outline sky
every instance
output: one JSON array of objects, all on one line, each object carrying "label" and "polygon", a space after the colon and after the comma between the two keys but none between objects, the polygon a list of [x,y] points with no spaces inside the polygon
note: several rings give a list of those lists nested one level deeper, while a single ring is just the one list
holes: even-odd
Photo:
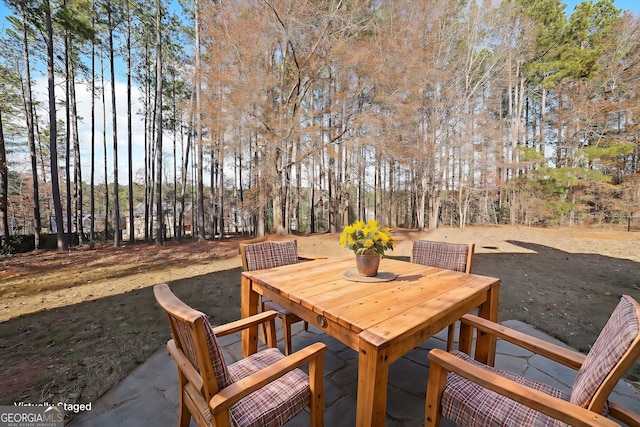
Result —
[{"label": "sky", "polygon": [[[640,15],[640,0],[615,0],[614,3],[617,8],[624,10],[631,10],[635,15]],[[583,2],[579,0],[562,0],[567,6],[566,11],[568,13],[572,12],[576,4]]]},{"label": "sky", "polygon": [[[116,96],[118,119],[118,137],[119,183],[124,184],[128,183],[127,170],[127,150],[126,85],[124,73],[116,73]],[[80,123],[80,137],[83,142],[81,151],[83,180],[87,183],[89,179],[90,139],[90,95],[87,87],[80,86],[76,89],[79,105],[79,115],[84,116],[84,123]],[[136,171],[143,168],[144,150],[144,128],[141,117],[134,113],[140,109],[140,105],[134,105],[133,128],[134,166],[134,181]],[[102,182],[104,178],[104,165],[102,160],[104,156],[102,132],[102,112],[101,105],[96,105],[96,121],[98,128],[96,135],[96,179]],[[113,139],[111,128],[110,95],[107,99],[107,136],[108,170],[113,171],[113,160],[112,155]],[[631,10],[635,15],[640,15],[640,0],[614,0],[615,6],[624,10]],[[36,96],[38,100],[46,101],[46,75],[33,76],[36,81]],[[8,24],[5,18],[10,12],[3,0],[0,0],[0,35],[4,34],[4,29]],[[163,158],[172,165],[172,142],[168,134],[164,139],[164,150]],[[581,0],[563,0],[567,6],[566,10],[569,15]],[[64,99],[64,94],[60,85],[58,85],[57,96],[58,101]],[[133,99],[136,103],[139,95],[134,87]],[[65,110],[59,110],[59,118],[63,118]],[[108,181],[112,182],[114,176],[110,176]]]}]

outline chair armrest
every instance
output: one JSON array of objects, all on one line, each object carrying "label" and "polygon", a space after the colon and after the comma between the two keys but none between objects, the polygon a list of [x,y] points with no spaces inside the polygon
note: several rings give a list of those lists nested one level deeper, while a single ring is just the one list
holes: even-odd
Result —
[{"label": "chair armrest", "polygon": [[236,382],[221,390],[210,400],[209,404],[213,415],[227,411],[230,407],[244,397],[257,390],[278,378],[313,359],[323,359],[326,349],[326,345],[322,343],[314,343],[282,359],[277,362],[254,373]]},{"label": "chair armrest", "polygon": [[189,383],[190,383],[198,390],[202,390],[203,386],[203,381],[201,375],[194,367],[192,363],[185,355],[182,351],[177,348],[173,339],[170,339],[167,344],[167,348],[169,353],[176,363],[181,374],[185,376]]},{"label": "chair armrest", "polygon": [[239,332],[250,327],[258,325],[262,323],[273,322],[273,326],[275,331],[275,324],[274,320],[277,316],[277,312],[271,310],[263,312],[222,325],[213,328],[213,331],[216,336],[223,336]]},{"label": "chair armrest", "polygon": [[474,315],[467,314],[462,317],[461,322],[476,328],[480,331],[490,334],[537,354],[562,364],[575,370],[579,370],[587,356],[583,354],[526,334]]},{"label": "chair armrest", "polygon": [[640,426],[640,415],[633,411],[615,402],[608,401],[608,410],[611,417],[615,418],[630,426],[636,427]]},{"label": "chair armrest", "polygon": [[428,355],[432,365],[439,365],[447,371],[452,372],[495,392],[508,397],[540,412],[574,426],[601,426],[620,427],[617,423],[599,414],[561,399],[553,397],[542,392],[528,387],[469,363],[448,352],[438,349],[432,349]]}]

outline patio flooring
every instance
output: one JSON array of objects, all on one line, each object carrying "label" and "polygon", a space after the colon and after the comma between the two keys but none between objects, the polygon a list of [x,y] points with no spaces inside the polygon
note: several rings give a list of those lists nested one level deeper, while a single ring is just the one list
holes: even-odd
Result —
[{"label": "patio flooring", "polygon": [[[178,397],[177,368],[165,349],[161,348],[93,404],[90,411],[81,413],[74,417],[68,425],[74,427],[150,426],[162,427],[177,426]],[[329,350],[325,353],[325,425],[332,427],[350,427],[355,425],[357,378],[357,353],[336,340],[311,326],[307,332],[302,329],[302,321],[293,326],[293,351],[317,341],[325,342]],[[427,354],[431,348],[446,348],[446,329],[390,365],[388,391],[386,426],[412,427],[424,425],[424,406],[429,364]],[[567,391],[575,378],[575,372],[561,365],[504,342],[498,342],[495,367],[513,371]],[[611,400],[616,401],[640,414],[640,396],[635,389],[622,380],[612,394]],[[241,357],[240,334],[220,338],[227,360],[231,363]],[[563,344],[527,324],[517,321],[505,321],[504,325],[558,344]],[[287,426],[309,426],[308,414],[302,413],[289,422]],[[442,427],[456,426],[451,421],[443,420]],[[279,344],[282,351],[282,342],[279,330]]]}]

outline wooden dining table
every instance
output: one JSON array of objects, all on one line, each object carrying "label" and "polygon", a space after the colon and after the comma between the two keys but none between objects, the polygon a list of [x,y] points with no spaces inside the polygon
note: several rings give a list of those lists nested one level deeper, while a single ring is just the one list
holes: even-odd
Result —
[{"label": "wooden dining table", "polygon": [[[276,302],[359,353],[356,422],[359,427],[383,426],[385,422],[389,365],[444,328],[453,323],[466,313],[477,308],[479,316],[497,322],[500,279],[458,272],[387,258],[381,259],[379,277],[367,279],[354,274],[355,258],[351,256],[333,257],[261,270],[242,272],[242,318],[257,313],[259,294]],[[495,339],[485,334],[476,338],[475,358],[485,363],[493,364],[495,356]],[[258,344],[258,328],[254,327],[243,332],[242,346],[245,357],[256,352]],[[465,345],[470,348],[470,339],[465,338]]]}]

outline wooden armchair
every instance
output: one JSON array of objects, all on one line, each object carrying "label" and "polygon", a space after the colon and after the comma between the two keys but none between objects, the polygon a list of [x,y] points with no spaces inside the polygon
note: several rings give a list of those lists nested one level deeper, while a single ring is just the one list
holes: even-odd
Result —
[{"label": "wooden armchair", "polygon": [[[462,244],[430,241],[424,240],[417,240],[413,242],[411,262],[419,264],[468,273],[472,273],[472,268],[475,245],[474,243]],[[448,329],[447,350],[450,351],[453,347],[455,328],[455,321]]]},{"label": "wooden armchair", "polygon": [[464,426],[563,426],[567,424],[575,426],[618,426],[616,422],[605,416],[609,415],[631,426],[640,426],[640,416],[627,408],[606,400],[614,387],[640,354],[640,305],[630,297],[624,295],[588,354],[584,355],[513,330],[472,315],[465,315],[462,320],[461,339],[462,349],[469,353],[473,329],[484,334],[491,334],[540,355],[577,370],[577,376],[570,395],[547,385],[481,364],[462,352],[449,353],[435,348],[429,352],[430,368],[427,388],[425,426],[438,426],[442,416]]},{"label": "wooden armchair", "polygon": [[[214,328],[210,324],[206,315],[190,307],[176,297],[165,283],[154,287],[155,298],[168,316],[172,338],[166,345],[178,368],[180,397],[179,427],[188,427],[192,416],[198,426],[280,426],[308,407],[312,426],[323,426],[324,399],[323,394],[323,371],[325,344],[316,343],[286,357],[275,347],[275,312],[270,311]],[[216,337],[234,333],[263,322],[267,322],[269,348],[227,366]],[[308,363],[309,375],[297,368]]]},{"label": "wooden armchair", "polygon": [[[240,244],[240,253],[244,271],[250,271],[270,268],[297,263],[302,260],[311,259],[298,256],[296,239],[287,241],[277,242],[268,241],[250,244]],[[261,298],[261,311],[272,310],[276,311],[282,322],[283,330],[285,354],[287,355],[291,354],[292,348],[292,342],[291,325],[303,320],[302,319],[273,301],[267,299]],[[308,323],[304,320],[304,330],[308,330]]]}]

